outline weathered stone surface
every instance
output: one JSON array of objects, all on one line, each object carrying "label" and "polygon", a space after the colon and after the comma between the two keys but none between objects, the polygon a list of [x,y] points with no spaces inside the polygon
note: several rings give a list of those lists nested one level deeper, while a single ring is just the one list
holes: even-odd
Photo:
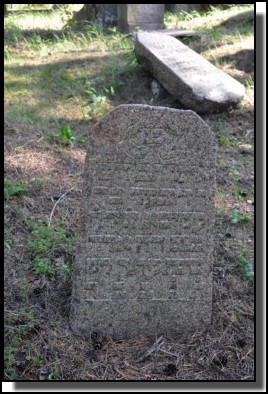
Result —
[{"label": "weathered stone surface", "polygon": [[138,61],[148,70],[152,73],[157,80],[178,100],[188,109],[191,109],[199,113],[206,113],[222,111],[238,104],[243,98],[245,91],[244,86],[221,70],[217,68],[201,56],[178,40],[170,36],[155,32],[138,32],[135,49]]},{"label": "weathered stone surface", "polygon": [[76,257],[73,286],[70,322],[73,331],[85,336],[94,331],[116,338],[128,338],[142,336],[178,333],[204,327],[211,322],[212,304],[213,225],[215,174],[215,143],[213,134],[203,120],[192,111],[140,105],[121,105],[104,117],[94,128],[90,137],[91,142],[86,156],[82,213],[83,223]]},{"label": "weathered stone surface", "polygon": [[164,28],[163,17],[164,19],[164,4],[118,4],[118,26],[121,31],[126,32],[131,32],[137,28],[143,30],[156,30]]},{"label": "weathered stone surface", "polygon": [[169,35],[175,37],[201,37],[202,35],[206,35],[209,33],[199,31],[191,30],[172,29],[159,29],[155,32]]},{"label": "weathered stone surface", "polygon": [[151,89],[153,96],[157,99],[162,99],[168,96],[169,94],[157,80],[153,79],[151,83]]}]

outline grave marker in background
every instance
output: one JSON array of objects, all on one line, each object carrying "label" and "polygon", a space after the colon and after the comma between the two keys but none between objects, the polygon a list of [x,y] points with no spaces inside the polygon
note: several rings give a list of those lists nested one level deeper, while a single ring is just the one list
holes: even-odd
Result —
[{"label": "grave marker in background", "polygon": [[127,32],[131,32],[136,29],[147,30],[156,30],[164,28],[163,17],[164,19],[164,4],[118,4],[118,27],[120,31]]}]

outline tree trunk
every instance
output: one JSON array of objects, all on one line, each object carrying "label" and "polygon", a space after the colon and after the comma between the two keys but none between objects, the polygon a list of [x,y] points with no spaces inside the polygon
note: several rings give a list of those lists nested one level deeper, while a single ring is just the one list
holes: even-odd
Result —
[{"label": "tree trunk", "polygon": [[100,5],[101,4],[84,4],[83,8],[76,13],[73,18],[73,22],[74,21],[79,25],[77,26],[81,26],[87,23],[92,22],[96,19]]}]

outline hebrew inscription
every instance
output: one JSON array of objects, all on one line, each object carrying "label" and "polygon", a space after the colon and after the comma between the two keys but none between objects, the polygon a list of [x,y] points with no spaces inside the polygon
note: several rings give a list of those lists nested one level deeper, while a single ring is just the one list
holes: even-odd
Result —
[{"label": "hebrew inscription", "polygon": [[215,144],[213,135],[207,125],[192,111],[181,111],[167,108],[138,105],[122,105],[113,110],[96,125],[90,136],[91,142],[86,158],[82,215],[83,224],[75,262],[70,323],[74,331],[83,335],[96,331],[118,338],[177,333],[209,324],[211,319],[213,247],[213,218],[215,174]]}]

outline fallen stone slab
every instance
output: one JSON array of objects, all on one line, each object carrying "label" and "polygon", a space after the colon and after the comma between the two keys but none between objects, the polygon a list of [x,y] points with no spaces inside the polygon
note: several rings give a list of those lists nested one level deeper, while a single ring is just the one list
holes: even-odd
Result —
[{"label": "fallen stone slab", "polygon": [[157,29],[159,30],[154,30],[155,32],[160,33],[181,39],[190,38],[196,38],[200,40],[200,44],[205,46],[208,42],[209,38],[209,34],[206,32],[197,31],[191,30],[168,29]]},{"label": "fallen stone slab", "polygon": [[146,69],[151,72],[154,76],[164,87],[170,93],[183,104],[186,109],[191,109],[200,114],[223,111],[235,106],[243,99],[245,92],[244,86],[221,70],[214,66],[208,61],[177,39],[168,35],[156,32],[147,32],[143,31],[137,33],[135,52],[139,63]]},{"label": "fallen stone slab", "polygon": [[200,37],[203,35],[207,35],[207,33],[205,32],[196,31],[192,30],[171,29],[160,29],[154,32],[159,33],[175,37]]}]

